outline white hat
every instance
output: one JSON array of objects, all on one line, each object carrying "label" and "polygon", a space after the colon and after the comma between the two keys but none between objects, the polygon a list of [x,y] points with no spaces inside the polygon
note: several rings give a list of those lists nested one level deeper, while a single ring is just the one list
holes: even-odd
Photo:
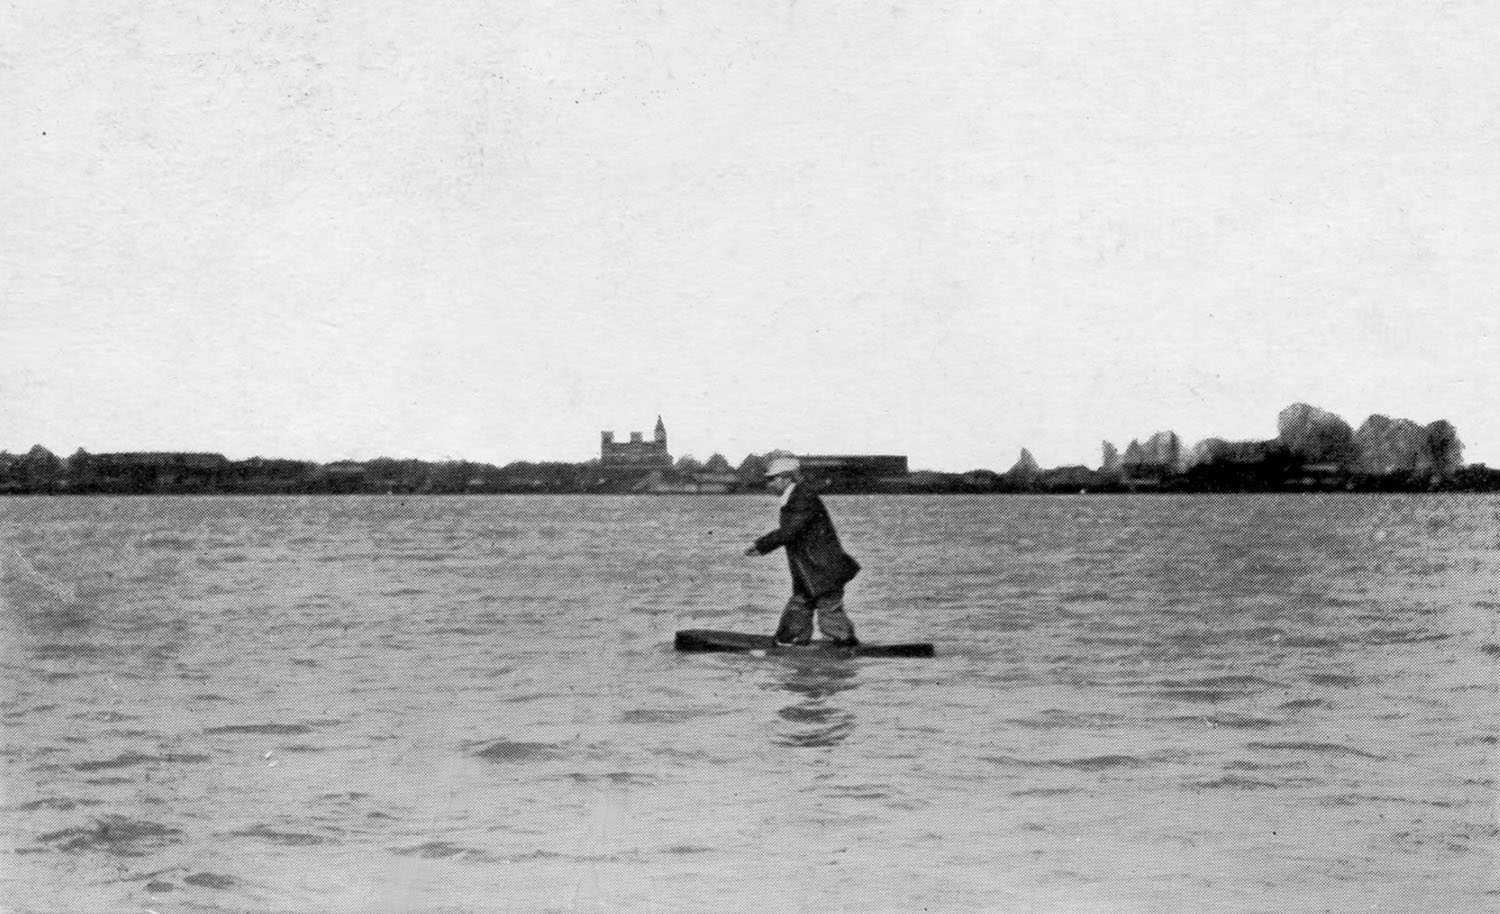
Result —
[{"label": "white hat", "polygon": [[800,473],[800,462],[795,456],[775,457],[770,463],[765,473],[766,477],[771,477]]}]

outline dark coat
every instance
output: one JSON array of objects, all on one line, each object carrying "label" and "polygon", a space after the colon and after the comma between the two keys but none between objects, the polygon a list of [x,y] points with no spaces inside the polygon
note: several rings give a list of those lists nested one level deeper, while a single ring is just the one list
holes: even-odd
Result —
[{"label": "dark coat", "polygon": [[843,550],[830,517],[821,499],[807,484],[799,482],[795,486],[787,503],[780,510],[778,527],[755,540],[755,547],[760,554],[766,554],[780,547],[785,547],[795,592],[808,596],[819,596],[842,589],[860,571],[860,565]]}]

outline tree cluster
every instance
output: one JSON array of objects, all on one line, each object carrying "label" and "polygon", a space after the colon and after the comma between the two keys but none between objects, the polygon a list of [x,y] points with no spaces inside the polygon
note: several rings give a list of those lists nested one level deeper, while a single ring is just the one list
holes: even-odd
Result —
[{"label": "tree cluster", "polygon": [[1462,458],[1463,446],[1453,425],[1444,419],[1424,425],[1376,414],[1366,419],[1357,430],[1336,414],[1304,403],[1295,403],[1278,413],[1278,437],[1268,440],[1234,441],[1210,437],[1186,449],[1173,431],[1157,432],[1143,442],[1132,441],[1122,458],[1110,442],[1104,442],[1102,472],[1130,487],[1154,486],[1183,490],[1337,489],[1356,490],[1400,490],[1486,487],[1489,474],[1485,467],[1465,468]]}]

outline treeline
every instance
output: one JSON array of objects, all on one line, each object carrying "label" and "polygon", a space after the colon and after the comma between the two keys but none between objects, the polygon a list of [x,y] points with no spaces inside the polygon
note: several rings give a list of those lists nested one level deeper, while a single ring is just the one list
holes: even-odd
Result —
[{"label": "treeline", "polygon": [[[469,461],[429,461],[385,458],[328,463],[259,457],[234,461],[216,453],[170,452],[91,453],[82,449],[63,459],[39,444],[22,455],[0,452],[0,494],[317,494],[602,493],[644,491],[642,474],[623,474],[594,460],[577,463],[517,461],[503,466]],[[668,471],[651,475],[654,484],[712,479],[720,491],[736,491],[747,487],[763,488],[764,458],[752,454],[735,470],[717,453],[704,464],[686,456]]]},{"label": "treeline", "polygon": [[1272,456],[1260,461],[1193,466],[1182,472],[1166,472],[1137,475],[1078,466],[1000,473],[982,469],[963,473],[913,472],[897,491],[940,494],[983,493],[1097,494],[1147,492],[1192,493],[1235,492],[1435,492],[1500,492],[1500,471],[1481,464],[1467,465],[1444,477],[1422,477],[1404,473],[1374,474],[1313,470]]},{"label": "treeline", "polygon": [[[1187,448],[1173,431],[1161,431],[1129,443],[1123,452],[1104,441],[1100,467],[1071,466],[1043,469],[1026,449],[1005,473],[981,468],[963,473],[919,471],[900,476],[831,475],[810,480],[828,491],[860,493],[1001,493],[1305,491],[1500,491],[1500,469],[1464,464],[1458,431],[1445,419],[1425,424],[1373,414],[1356,429],[1335,414],[1299,402],[1281,411],[1275,439],[1242,441],[1209,438]],[[775,452],[748,455],[735,467],[720,453],[703,462],[686,455],[671,466],[640,470],[597,461],[488,463],[384,458],[329,463],[265,458],[231,461],[220,454],[184,452],[75,453],[62,459],[38,444],[22,456],[0,451],[0,494],[200,494],[721,493],[764,491],[764,469]]]},{"label": "treeline", "polygon": [[1480,465],[1466,466],[1462,459],[1463,447],[1455,427],[1444,419],[1425,424],[1378,414],[1370,416],[1356,429],[1336,414],[1299,402],[1278,413],[1278,437],[1267,440],[1233,441],[1211,437],[1187,448],[1174,431],[1159,431],[1142,440],[1132,440],[1122,454],[1112,442],[1104,441],[1099,469],[1077,466],[1043,470],[1025,449],[1009,471],[986,478],[983,470],[960,477],[959,484],[1014,491],[1171,491],[1192,492],[1241,491],[1500,491],[1500,471]]}]

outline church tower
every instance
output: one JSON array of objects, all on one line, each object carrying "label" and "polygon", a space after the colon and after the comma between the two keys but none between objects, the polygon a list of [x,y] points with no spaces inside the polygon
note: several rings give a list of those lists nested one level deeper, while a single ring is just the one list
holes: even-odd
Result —
[{"label": "church tower", "polygon": [[659,414],[654,433],[654,442],[661,444],[665,448],[667,441],[667,436],[665,427],[662,419]]}]

